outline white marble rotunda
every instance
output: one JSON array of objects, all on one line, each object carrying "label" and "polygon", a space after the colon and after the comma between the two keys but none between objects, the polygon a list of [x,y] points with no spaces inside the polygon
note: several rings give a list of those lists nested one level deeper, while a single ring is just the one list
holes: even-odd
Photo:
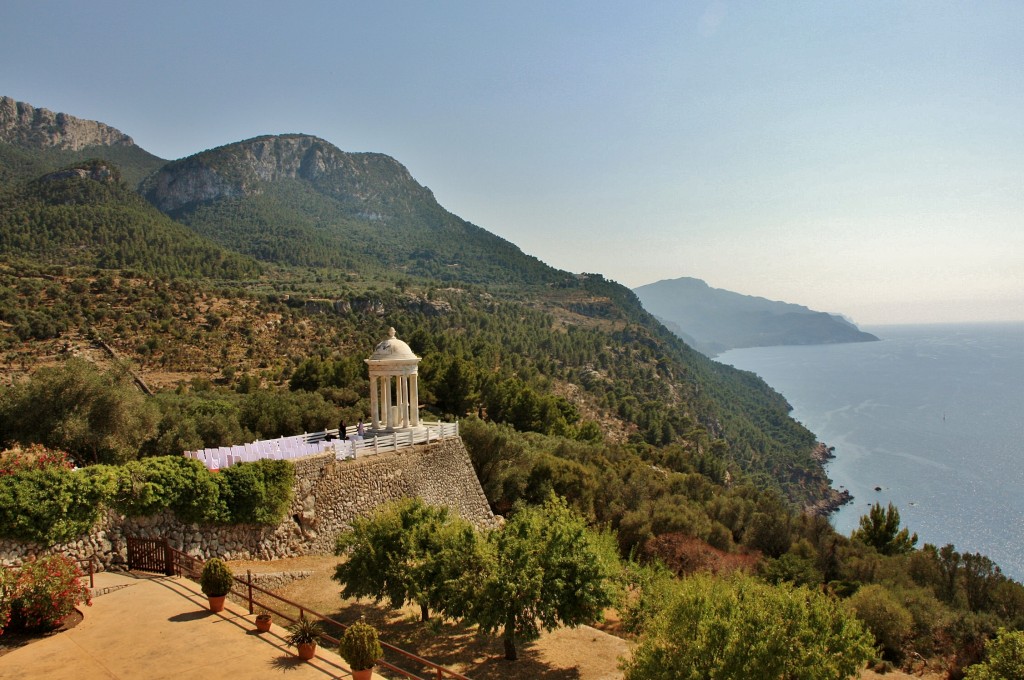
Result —
[{"label": "white marble rotunda", "polygon": [[398,339],[394,328],[389,328],[389,337],[378,344],[370,358],[365,360],[369,367],[371,428],[377,431],[392,431],[419,427],[418,364],[421,359],[414,354],[408,344]]}]

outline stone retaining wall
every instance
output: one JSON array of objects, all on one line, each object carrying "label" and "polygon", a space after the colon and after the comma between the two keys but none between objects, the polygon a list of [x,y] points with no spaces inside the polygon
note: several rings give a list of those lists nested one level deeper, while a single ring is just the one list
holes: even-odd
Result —
[{"label": "stone retaining wall", "polygon": [[168,538],[173,547],[203,559],[216,556],[228,559],[271,559],[309,554],[332,554],[336,535],[351,526],[352,519],[366,515],[382,504],[404,497],[420,496],[428,504],[447,505],[480,529],[495,527],[494,519],[461,438],[453,438],[352,460],[336,461],[331,453],[292,461],[296,470],[295,492],[289,515],[279,526],[183,524],[168,511],[148,517],[128,518],[109,510],[88,533],[73,541],[50,547],[10,540],[0,540],[0,563],[17,566],[30,556],[58,552],[83,559],[95,552],[104,570],[125,568],[127,556],[125,537]]}]

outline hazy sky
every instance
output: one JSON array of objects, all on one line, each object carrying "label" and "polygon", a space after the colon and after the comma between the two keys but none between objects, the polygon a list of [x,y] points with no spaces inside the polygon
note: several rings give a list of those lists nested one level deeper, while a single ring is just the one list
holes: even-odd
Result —
[{"label": "hazy sky", "polygon": [[519,245],[553,266],[576,272],[599,272],[630,287],[690,275],[717,287],[846,314],[861,324],[1024,319],[1024,2],[857,1],[699,2],[386,2],[61,2],[5,0],[0,5],[0,93],[34,105],[108,123],[168,160],[265,133],[314,133],[346,151],[380,151],[396,158],[452,212]]}]

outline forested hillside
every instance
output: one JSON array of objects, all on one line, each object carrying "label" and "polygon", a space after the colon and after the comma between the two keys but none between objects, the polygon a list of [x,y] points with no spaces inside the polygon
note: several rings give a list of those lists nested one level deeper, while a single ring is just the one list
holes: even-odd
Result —
[{"label": "forested hillside", "polygon": [[[697,455],[712,454],[734,475],[744,474],[802,504],[819,502],[831,492],[819,464],[810,458],[814,436],[789,418],[785,401],[754,376],[711,362],[682,343],[643,310],[633,292],[596,274],[576,275],[552,269],[513,245],[449,213],[395,160],[379,154],[348,154],[313,136],[258,137],[159,166],[139,186],[152,205],[191,227],[192,232],[149,208],[120,180],[113,162],[98,161],[27,179],[24,172],[98,139],[110,140],[108,152],[140,158],[131,139],[111,128],[19,104],[6,107],[1,158],[8,176],[22,178],[5,188],[0,243],[6,261],[0,307],[9,375],[30,373],[41,356],[55,361],[58,351],[96,355],[93,344],[100,339],[145,380],[163,388],[205,379],[231,387],[241,377],[246,385],[332,388],[365,395],[366,387],[358,361],[392,324],[424,356],[424,405],[444,415],[476,414],[526,430],[657,447],[680,445]],[[317,363],[335,371],[330,379],[307,377]],[[245,254],[268,263],[260,271]],[[204,439],[188,446],[224,444]]]},{"label": "forested hillside", "polygon": [[227,278],[251,277],[258,274],[259,266],[250,259],[215,245],[157,211],[122,182],[119,169],[110,162],[96,160],[57,171],[0,192],[0,255],[10,258],[24,258],[39,262],[97,267],[111,269],[137,268],[153,275],[194,277],[199,276]]},{"label": "forested hillside", "polygon": [[[691,348],[644,310],[634,292],[597,274],[561,272],[447,211],[396,160],[377,154],[347,154],[312,136],[257,137],[168,164],[143,162],[147,154],[106,128],[83,125],[18,127],[24,115],[0,126],[0,446],[44,445],[65,452],[77,465],[113,464],[337,426],[367,416],[369,388],[363,361],[392,326],[420,357],[420,402],[427,416],[459,420],[478,475],[494,511],[512,514],[518,503],[543,504],[554,492],[590,522],[613,531],[623,554],[662,562],[679,575],[700,569],[757,571],[765,582],[802,584],[848,599],[880,643],[879,657],[895,661],[933,654],[970,662],[998,627],[1024,625],[1024,590],[982,555],[961,555],[951,546],[916,549],[895,511],[877,508],[854,537],[838,536],[818,511],[837,499],[814,452],[815,436],[790,417],[788,403],[755,375],[717,363]],[[640,632],[668,597],[661,568],[653,567],[630,586],[638,600],[622,606],[633,629]],[[118,140],[84,163],[54,161],[80,151],[50,144],[77,129]],[[45,478],[31,469],[13,481],[0,474],[0,493],[15,516],[21,487]],[[126,184],[114,158],[119,156],[133,168]],[[87,486],[103,474],[76,480]]]}]

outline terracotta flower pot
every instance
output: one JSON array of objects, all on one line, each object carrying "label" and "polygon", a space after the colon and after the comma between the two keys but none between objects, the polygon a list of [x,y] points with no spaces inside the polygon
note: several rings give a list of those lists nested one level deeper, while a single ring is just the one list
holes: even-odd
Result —
[{"label": "terracotta flower pot", "polygon": [[272,617],[268,614],[257,615],[255,622],[257,631],[261,633],[267,632],[270,630],[272,622]]},{"label": "terracotta flower pot", "polygon": [[353,680],[372,680],[372,676],[373,672],[372,667],[371,669],[353,670],[352,673]]},{"label": "terracotta flower pot", "polygon": [[211,612],[220,612],[224,610],[226,596],[208,596],[209,607]]},{"label": "terracotta flower pot", "polygon": [[307,660],[311,659],[315,656],[317,644],[316,643],[301,643],[297,645],[298,655],[300,659]]}]

